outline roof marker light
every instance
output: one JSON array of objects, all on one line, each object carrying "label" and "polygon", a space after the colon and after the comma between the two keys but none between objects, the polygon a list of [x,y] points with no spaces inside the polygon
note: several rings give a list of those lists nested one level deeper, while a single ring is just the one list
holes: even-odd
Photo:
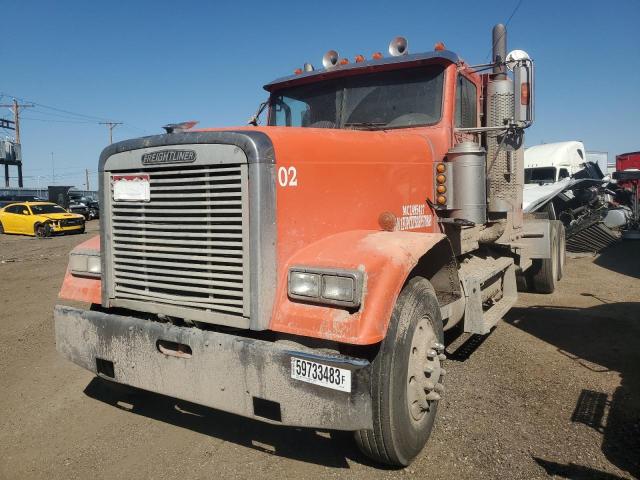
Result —
[{"label": "roof marker light", "polygon": [[444,43],[444,42],[439,41],[441,42],[437,42],[434,46],[434,51],[442,51],[446,50],[446,47]]},{"label": "roof marker light", "polygon": [[357,63],[361,63],[365,61],[365,57],[364,56],[359,54],[355,56],[355,62]]},{"label": "roof marker light", "polygon": [[346,58],[342,58],[341,60],[340,58],[339,64],[342,65],[347,65],[349,62],[350,61]]},{"label": "roof marker light", "polygon": [[298,68],[294,70],[294,74],[297,75],[301,74],[304,71],[300,68]]},{"label": "roof marker light", "polygon": [[372,59],[377,60],[378,60],[384,57],[383,56],[381,52],[376,52],[372,54]]}]

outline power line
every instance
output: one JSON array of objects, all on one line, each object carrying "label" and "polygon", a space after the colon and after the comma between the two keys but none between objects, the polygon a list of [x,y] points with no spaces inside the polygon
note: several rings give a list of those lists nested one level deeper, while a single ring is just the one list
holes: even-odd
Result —
[{"label": "power line", "polygon": [[[0,92],[0,99],[4,96],[11,97],[22,102],[27,102],[33,105],[36,109],[35,111],[40,114],[61,117],[59,121],[41,119],[29,118],[31,120],[55,123],[83,123],[79,120],[75,120],[74,118],[82,118],[86,119],[86,123],[89,124],[94,122],[99,124],[106,123],[104,124],[113,123],[121,125],[125,128],[129,128],[143,132],[148,133],[146,129],[141,128],[131,124],[119,121],[113,121],[105,117],[101,117],[72,111],[47,105],[37,102],[19,97],[13,96],[5,92]],[[38,107],[52,111],[50,112],[37,109]],[[65,117],[64,115],[70,115],[72,118]]]},{"label": "power line", "polygon": [[101,117],[75,112],[68,110],[63,109],[56,107],[50,106],[37,102],[14,96],[4,92],[0,92],[0,95],[7,96],[14,98],[22,102],[28,102],[40,107],[67,114],[79,117],[83,117],[89,119],[97,121],[102,121],[107,120],[106,117]]},{"label": "power line", "polygon": [[[97,123],[93,121],[75,120],[67,120],[47,119],[31,117],[21,117],[24,119],[28,120],[45,122],[50,123],[54,123],[77,124],[81,124],[94,125]],[[37,112],[40,113],[42,112]]]}]

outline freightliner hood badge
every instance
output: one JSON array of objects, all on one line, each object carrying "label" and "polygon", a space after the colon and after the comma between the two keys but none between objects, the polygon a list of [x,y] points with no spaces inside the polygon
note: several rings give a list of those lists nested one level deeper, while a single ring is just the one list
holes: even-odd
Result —
[{"label": "freightliner hood badge", "polygon": [[177,163],[190,163],[195,161],[197,156],[195,150],[175,150],[162,150],[146,153],[141,158],[143,165]]}]

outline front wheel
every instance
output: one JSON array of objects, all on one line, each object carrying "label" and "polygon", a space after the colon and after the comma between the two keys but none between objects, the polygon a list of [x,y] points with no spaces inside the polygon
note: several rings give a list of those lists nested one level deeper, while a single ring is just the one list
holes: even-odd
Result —
[{"label": "front wheel", "polygon": [[4,234],[4,228],[2,224],[2,222],[0,222],[0,234]]},{"label": "front wheel", "polygon": [[439,400],[444,392],[443,381],[445,373],[442,363],[444,359],[443,328],[439,306],[434,290],[429,281],[421,277],[413,277],[407,282],[400,294],[393,311],[387,333],[373,362],[371,383],[373,426],[372,430],[361,430],[355,433],[356,442],[363,453],[379,463],[398,466],[407,466],[421,452],[431,433]]}]

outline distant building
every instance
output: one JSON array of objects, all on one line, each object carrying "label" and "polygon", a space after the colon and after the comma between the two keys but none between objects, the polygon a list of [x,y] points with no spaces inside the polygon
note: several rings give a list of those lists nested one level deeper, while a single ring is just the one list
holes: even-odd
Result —
[{"label": "distant building", "polygon": [[590,151],[586,151],[587,161],[589,161],[598,164],[601,170],[605,175],[609,174],[615,170],[615,157],[609,162],[608,156],[608,152]]}]

